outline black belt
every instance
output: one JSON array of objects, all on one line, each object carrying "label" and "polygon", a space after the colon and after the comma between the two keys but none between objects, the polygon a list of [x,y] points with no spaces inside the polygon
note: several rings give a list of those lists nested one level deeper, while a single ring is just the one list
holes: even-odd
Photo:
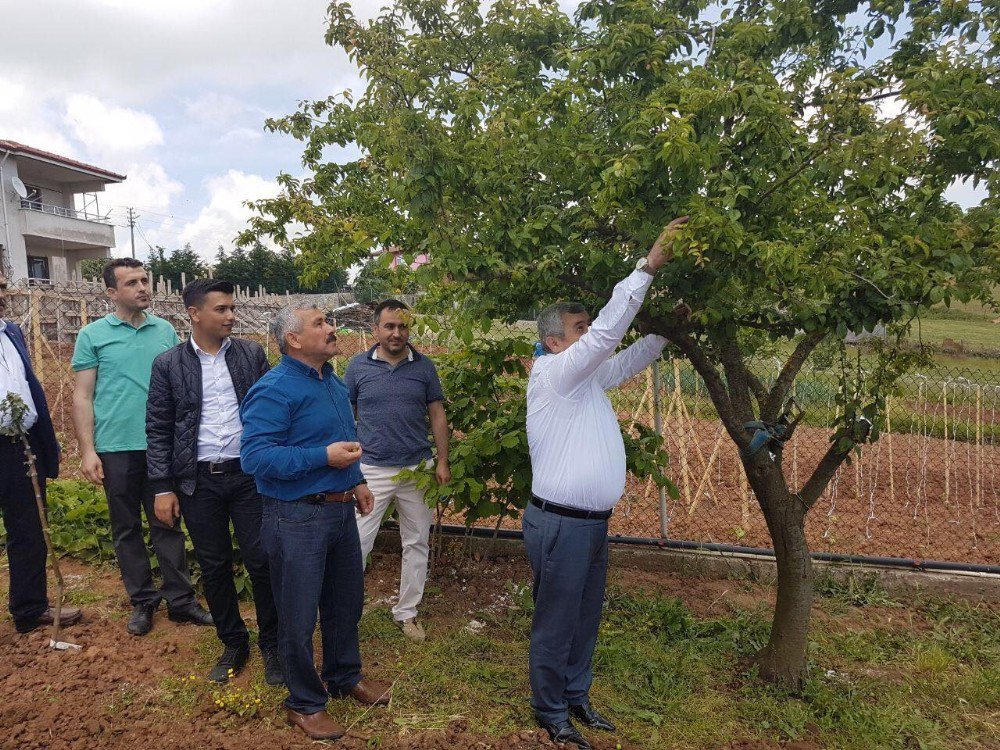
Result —
[{"label": "black belt", "polygon": [[590,511],[557,504],[547,501],[536,496],[532,496],[531,503],[536,507],[544,511],[551,512],[557,515],[580,519],[591,519],[606,520],[610,518],[612,514],[613,510],[601,511]]},{"label": "black belt", "polygon": [[234,458],[217,462],[205,461],[198,462],[198,470],[214,475],[234,473],[242,472],[241,464],[239,458]]}]

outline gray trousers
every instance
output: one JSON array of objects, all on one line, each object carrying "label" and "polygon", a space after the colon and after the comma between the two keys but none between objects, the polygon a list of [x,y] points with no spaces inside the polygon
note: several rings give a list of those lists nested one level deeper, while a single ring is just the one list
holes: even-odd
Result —
[{"label": "gray trousers", "polygon": [[[153,493],[148,483],[145,451],[100,452],[104,475],[104,487],[108,502],[113,544],[124,585],[133,606],[158,604],[164,598],[170,609],[189,606],[195,599],[185,554],[185,536],[179,524],[173,528],[165,526],[155,517]],[[149,525],[151,545],[158,561],[163,582],[159,591],[154,584],[148,550],[143,536],[141,515],[144,510]]]},{"label": "gray trousers", "polygon": [[529,673],[532,695],[532,706],[538,718],[549,723],[567,720],[569,706],[588,703],[592,676],[591,663],[597,639],[605,590],[608,557],[607,520],[578,519],[557,515],[528,504],[522,519],[523,535],[533,574],[533,594],[535,609],[532,622],[529,655]]}]

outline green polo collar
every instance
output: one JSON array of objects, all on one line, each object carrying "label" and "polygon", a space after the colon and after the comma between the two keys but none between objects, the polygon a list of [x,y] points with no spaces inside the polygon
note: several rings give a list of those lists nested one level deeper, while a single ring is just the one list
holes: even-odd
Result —
[{"label": "green polo collar", "polygon": [[129,323],[120,319],[114,313],[110,313],[104,317],[109,323],[110,325],[115,326],[125,325],[134,328],[137,330],[150,324],[150,314],[145,312],[144,313],[144,321],[137,329]]}]

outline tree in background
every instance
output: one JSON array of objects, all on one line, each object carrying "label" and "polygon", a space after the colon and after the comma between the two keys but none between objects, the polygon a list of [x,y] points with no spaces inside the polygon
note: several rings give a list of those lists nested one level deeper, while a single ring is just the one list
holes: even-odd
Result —
[{"label": "tree in background", "polygon": [[391,297],[413,294],[419,291],[414,272],[403,264],[392,269],[387,262],[391,260],[387,255],[367,261],[361,268],[352,285],[352,289],[356,300],[363,303],[377,303]]},{"label": "tree in background", "polygon": [[106,258],[90,258],[80,261],[80,275],[82,279],[87,280],[95,279],[99,281],[102,277],[103,269],[108,259]]},{"label": "tree in background", "polygon": [[169,281],[174,289],[180,290],[183,285],[182,278],[188,281],[207,276],[208,270],[207,265],[197,253],[192,249],[190,244],[186,244],[182,249],[174,248],[168,256],[162,245],[151,249],[146,265],[148,269],[151,281],[158,283],[161,277],[165,282]]},{"label": "tree in background", "polygon": [[[471,341],[478,320],[509,318],[539,302],[576,297],[596,310],[673,216],[691,215],[687,230],[676,242],[676,260],[660,272],[637,320],[640,331],[661,333],[698,371],[741,460],[770,532],[778,566],[777,600],[769,641],[755,659],[763,678],[799,686],[805,675],[813,573],[805,532],[806,516],[844,461],[881,432],[886,397],[914,357],[899,342],[930,305],[975,299],[993,305],[990,288],[1000,273],[1000,0],[929,2],[898,0],[594,0],[582,3],[572,19],[548,1],[398,0],[369,23],[357,22],[347,1],[330,4],[327,42],[345,49],[365,77],[366,90],[302,104],[299,111],[267,126],[305,141],[305,179],[281,175],[282,195],[259,203],[249,236],[270,236],[301,251],[306,274],[360,262],[376,247],[395,244],[431,255],[418,274],[434,300],[455,305],[463,315],[456,332]],[[795,429],[789,396],[794,379],[820,344],[833,341],[839,350],[841,380],[828,450],[800,486],[790,486],[780,450]],[[841,344],[846,333],[885,326],[889,342],[865,358]],[[945,197],[956,178],[987,189],[982,207],[965,212]],[[783,358],[778,377],[765,381],[753,373],[752,361],[765,350]],[[327,145],[356,146],[362,156],[342,164],[324,161]],[[673,312],[678,297],[690,306],[690,315]],[[460,394],[489,405],[489,393]]]},{"label": "tree in background", "polygon": [[300,278],[302,271],[292,250],[275,251],[258,242],[251,242],[249,248],[238,246],[229,254],[220,246],[212,274],[217,278],[222,278],[252,290],[262,284],[268,292],[277,293],[315,292],[319,293],[340,291],[346,284],[347,276],[343,268],[330,267],[323,275],[315,274],[304,282]]}]

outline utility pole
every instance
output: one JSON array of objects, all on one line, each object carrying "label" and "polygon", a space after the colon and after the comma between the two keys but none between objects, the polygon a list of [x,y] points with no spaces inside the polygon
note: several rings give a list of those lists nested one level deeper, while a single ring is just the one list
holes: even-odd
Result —
[{"label": "utility pole", "polygon": [[135,226],[138,216],[133,208],[127,207],[128,225],[130,229],[131,251],[131,256],[134,260],[135,256],[135,247],[134,234]]}]

